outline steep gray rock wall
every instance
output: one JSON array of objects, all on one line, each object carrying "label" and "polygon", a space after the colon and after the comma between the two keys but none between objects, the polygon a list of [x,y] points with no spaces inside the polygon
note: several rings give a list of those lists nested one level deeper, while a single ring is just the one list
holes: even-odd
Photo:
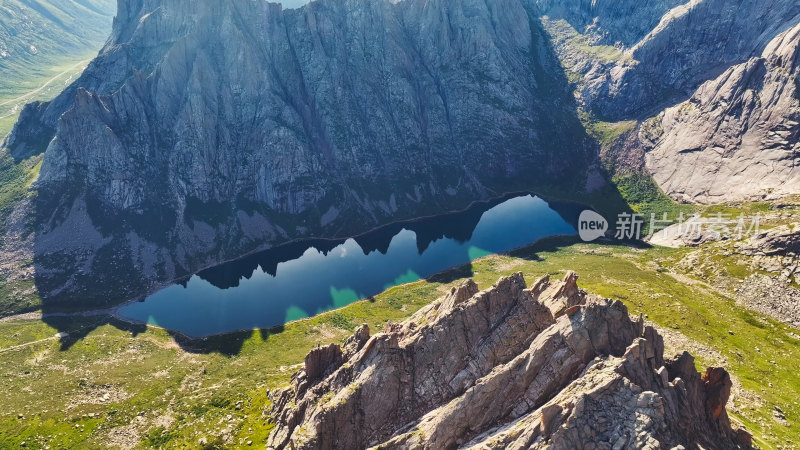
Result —
[{"label": "steep gray rock wall", "polygon": [[798,58],[800,51],[800,23],[778,36],[767,45],[762,55],[730,68],[717,78],[703,84],[688,101],[670,108],[646,124],[642,139],[651,147],[646,156],[647,167],[665,192],[679,200],[702,203],[773,198],[800,193],[800,102]]},{"label": "steep gray rock wall", "polygon": [[[585,188],[586,173],[597,159],[580,123],[566,78],[529,4],[520,0],[490,2],[323,0],[292,11],[264,1],[234,0],[140,0],[121,1],[110,41],[79,81],[52,102],[29,106],[6,144],[19,159],[46,149],[37,188],[39,226],[35,253],[43,274],[82,264],[85,256],[71,249],[52,247],[48,234],[57,233],[66,216],[88,215],[92,224],[113,241],[101,252],[136,273],[142,265],[159,269],[164,277],[184,274],[258,248],[300,237],[350,235],[390,221],[466,207],[470,202],[512,191],[528,190],[555,184],[577,192]],[[43,293],[63,291],[60,280],[39,283]],[[102,271],[111,261],[90,257],[91,271]],[[137,279],[119,285],[138,285]]]},{"label": "steep gray rock wall", "polygon": [[[112,94],[78,90],[71,108],[60,120],[57,133],[46,154],[39,186],[87,183],[87,189],[111,208],[136,208],[156,199],[226,201],[242,196],[278,212],[298,214],[318,205],[327,194],[338,197],[338,203],[368,200],[335,190],[341,186],[363,185],[354,191],[391,191],[402,199],[421,187],[432,196],[450,190],[477,194],[494,189],[497,180],[514,179],[524,171],[544,178],[567,173],[559,162],[566,157],[586,158],[580,137],[559,130],[571,130],[569,116],[557,102],[567,97],[558,92],[558,66],[548,59],[544,37],[530,26],[530,18],[520,1],[440,3],[434,2],[319,2],[300,10],[281,11],[278,6],[260,2],[191,2],[168,0],[121,7],[111,47],[128,47],[141,54],[127,63],[138,71]],[[539,64],[546,69],[536,72],[529,69]]]}]

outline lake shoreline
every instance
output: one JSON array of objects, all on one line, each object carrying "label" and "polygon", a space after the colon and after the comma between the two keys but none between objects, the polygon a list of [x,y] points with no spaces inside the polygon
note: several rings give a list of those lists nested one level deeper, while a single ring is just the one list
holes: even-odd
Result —
[{"label": "lake shoreline", "polygon": [[[552,208],[552,204],[569,205],[575,207],[590,207],[576,201],[556,198],[552,199],[531,191],[515,191],[501,194],[488,199],[472,201],[464,208],[450,210],[444,213],[417,217],[405,220],[398,220],[376,227],[365,232],[344,237],[329,237],[325,238],[309,237],[298,238],[275,245],[263,246],[235,258],[215,262],[198,269],[192,274],[153,284],[144,294],[140,294],[107,308],[96,308],[89,310],[68,308],[52,310],[45,313],[33,311],[33,316],[28,312],[4,318],[6,320],[21,320],[37,316],[42,319],[64,317],[79,317],[86,314],[99,315],[106,315],[120,321],[131,324],[145,324],[162,328],[194,340],[214,336],[257,330],[271,329],[282,324],[261,327],[234,329],[206,334],[179,331],[173,327],[149,324],[149,319],[134,318],[120,312],[125,308],[142,302],[161,291],[175,285],[183,285],[200,273],[244,260],[260,253],[266,253],[299,243],[308,242],[311,248],[316,243],[336,243],[342,245],[351,240],[359,241],[360,238],[404,225],[409,227],[403,229],[413,231],[413,226],[431,219],[467,213],[477,207],[486,208],[481,214],[515,198],[531,197],[544,203],[550,211],[559,212]],[[544,238],[562,234],[558,233],[554,235],[542,236],[535,240],[507,250],[497,251],[488,250],[492,254],[501,254],[534,244]],[[420,278],[427,279],[462,265],[454,264],[433,272],[421,273]],[[307,316],[296,320],[307,319],[331,310],[324,310],[312,314],[307,308],[304,312]],[[368,291],[354,292],[355,295],[362,295],[355,303],[369,297]],[[317,250],[327,256],[330,250]],[[388,286],[372,295],[383,292]],[[562,215],[561,220],[568,220]],[[295,321],[287,320],[284,324]],[[388,243],[394,238],[389,237]],[[574,224],[567,223],[574,228]],[[437,238],[430,242],[437,242]]]},{"label": "lake shoreline", "polygon": [[200,336],[195,336],[176,330],[171,329],[155,324],[118,315],[117,310],[125,305],[121,305],[109,310],[109,316],[119,321],[134,325],[143,325],[157,329],[163,330],[173,335],[178,335],[190,342],[204,341],[209,339],[228,336],[243,333],[263,331],[273,331],[294,323],[298,323],[319,317],[328,314],[333,314],[350,306],[359,303],[370,302],[370,298],[382,294],[390,289],[398,288],[416,283],[427,281],[443,274],[457,269],[467,264],[471,264],[482,259],[500,255],[507,255],[525,248],[534,246],[545,240],[556,239],[572,238],[577,236],[577,234],[558,234],[544,237],[525,245],[503,252],[493,253],[479,258],[469,263],[449,267],[431,275],[412,282],[404,283],[389,287],[385,290],[370,297],[362,298],[358,300],[336,308],[320,312],[320,313],[301,318],[288,321],[280,325],[264,328],[246,328],[211,334]]}]

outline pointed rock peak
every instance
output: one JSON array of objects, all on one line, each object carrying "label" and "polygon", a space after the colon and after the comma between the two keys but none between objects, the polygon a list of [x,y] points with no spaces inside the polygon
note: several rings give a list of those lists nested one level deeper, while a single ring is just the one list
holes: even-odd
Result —
[{"label": "pointed rock peak", "polygon": [[577,284],[578,276],[574,271],[568,271],[561,281],[551,283],[548,276],[539,280],[529,292],[534,298],[549,308],[554,317],[560,317],[568,312],[575,312],[574,307],[585,303],[586,298],[586,294],[579,289]]},{"label": "pointed rock peak", "polygon": [[452,287],[449,293],[445,298],[441,309],[443,311],[450,310],[457,305],[462,303],[468,300],[479,292],[478,285],[471,279],[463,281],[458,287]]},{"label": "pointed rock peak", "polygon": [[343,363],[343,354],[339,345],[333,344],[323,347],[318,347],[310,352],[306,357],[304,367],[306,378],[311,386],[331,373]]},{"label": "pointed rock peak", "polygon": [[[730,377],[721,369],[711,369],[702,378],[688,353],[672,361],[663,362],[663,341],[653,329],[631,319],[623,304],[583,293],[575,284],[577,277],[572,273],[551,285],[545,277],[527,291],[521,273],[502,279],[491,288],[470,296],[478,287],[467,281],[405,322],[369,339],[362,350],[341,362],[337,345],[318,349],[307,357],[308,381],[324,377],[309,389],[302,370],[289,387],[274,398],[271,415],[274,426],[267,443],[274,448],[484,448],[573,448],[576,442],[597,442],[608,448],[656,448],[676,446],[714,448],[750,448],[747,432],[732,430],[724,409],[730,393]],[[554,304],[555,297],[586,300],[585,304],[574,306],[575,313],[555,320],[544,304]],[[366,339],[366,328],[361,328],[349,342]],[[458,305],[448,310],[441,307],[444,300]],[[619,433],[620,428],[637,432]]]},{"label": "pointed rock peak", "polygon": [[346,340],[344,347],[344,351],[345,357],[350,357],[354,355],[363,348],[366,343],[370,338],[370,329],[368,324],[363,324],[358,327],[353,335]]},{"label": "pointed rock peak", "polygon": [[724,413],[726,404],[730,396],[732,382],[729,374],[724,368],[716,367],[711,368],[707,368],[706,372],[703,376],[702,379],[708,392],[707,405],[709,412],[716,421]]},{"label": "pointed rock peak", "polygon": [[492,287],[496,289],[500,288],[517,287],[521,286],[524,290],[527,286],[524,277],[524,276],[521,272],[517,272],[509,276],[504,277],[499,280]]},{"label": "pointed rock peak", "polygon": [[791,70],[796,66],[797,62],[798,52],[800,52],[800,23],[782,33],[772,40],[765,48],[761,56],[768,60],[772,65],[782,67]]},{"label": "pointed rock peak", "polygon": [[538,279],[529,290],[529,291],[533,298],[538,298],[541,294],[550,284],[550,278],[549,274],[547,274]]},{"label": "pointed rock peak", "polygon": [[559,297],[573,297],[579,294],[579,290],[577,286],[578,275],[572,271],[568,271],[565,275],[560,285],[557,285],[558,289],[554,296]]}]

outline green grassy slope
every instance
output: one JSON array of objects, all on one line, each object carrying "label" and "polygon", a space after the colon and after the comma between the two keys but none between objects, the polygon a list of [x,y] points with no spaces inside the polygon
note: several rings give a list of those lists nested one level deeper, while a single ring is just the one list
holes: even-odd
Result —
[{"label": "green grassy slope", "polygon": [[[800,356],[800,331],[743,308],[700,276],[684,270],[679,263],[692,249],[638,248],[614,245],[586,244],[559,237],[506,255],[485,257],[467,266],[455,268],[435,278],[393,288],[370,301],[364,301],[317,317],[292,323],[280,330],[240,333],[184,343],[195,352],[184,351],[165,331],[154,328],[126,331],[105,323],[65,351],[53,336],[56,330],[35,319],[0,323],[0,378],[6,381],[0,386],[0,448],[15,446],[24,441],[30,449],[43,446],[97,448],[129,439],[143,447],[183,448],[203,442],[221,449],[263,445],[271,427],[265,414],[270,409],[266,390],[286,384],[310,348],[330,342],[341,342],[359,323],[368,322],[375,332],[389,320],[400,321],[468,276],[474,278],[481,288],[487,288],[501,276],[522,271],[529,283],[545,274],[560,276],[567,270],[577,270],[582,288],[626,303],[632,314],[644,314],[648,320],[692,343],[699,368],[721,363],[735,376],[737,389],[728,407],[733,419],[746,425],[762,448],[798,446],[800,382],[794,373],[795,362]],[[720,258],[708,258],[708,262],[739,277],[747,276],[746,269]],[[774,421],[773,412],[776,405],[785,413],[789,427]],[[88,318],[72,323],[74,329],[105,319]],[[715,243],[700,249],[713,255],[719,252]],[[687,349],[679,342],[669,348],[670,352]],[[229,352],[243,341],[242,351]]]},{"label": "green grassy slope", "polygon": [[0,89],[0,96],[6,96],[20,84],[31,87],[29,78],[32,70],[59,65],[68,55],[80,55],[92,50],[96,51],[103,44],[110,34],[112,19],[116,11],[116,0],[4,0],[0,6],[0,80],[4,80]]},{"label": "green grassy slope", "polygon": [[18,114],[24,104],[36,100],[46,100],[55,96],[80,74],[91,59],[103,45],[110,34],[112,19],[116,11],[116,0],[3,0],[0,4],[0,140],[11,130]]},{"label": "green grassy slope", "polygon": [[28,70],[28,76],[22,77],[0,78],[0,89],[6,94],[0,94],[0,139],[7,135],[12,129],[20,112],[25,104],[35,101],[45,101],[54,98],[72,82],[79,77],[88,64],[96,50],[75,54],[64,54],[58,62],[48,61],[44,63],[53,65],[31,66]]}]

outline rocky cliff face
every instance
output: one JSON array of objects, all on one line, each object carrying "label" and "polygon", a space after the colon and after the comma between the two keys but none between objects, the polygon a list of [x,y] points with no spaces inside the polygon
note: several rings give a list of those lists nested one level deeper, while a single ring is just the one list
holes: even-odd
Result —
[{"label": "rocky cliff face", "polygon": [[649,144],[650,150],[646,157],[647,165],[656,180],[665,192],[677,199],[690,202],[711,203],[740,199],[757,200],[767,197],[780,197],[800,192],[800,98],[799,83],[800,23],[779,35],[768,44],[761,55],[727,69],[722,75],[703,84],[687,101],[670,108],[645,125],[644,141]]},{"label": "rocky cliff face", "polygon": [[797,112],[798,108],[796,57],[798,44],[797,27],[800,22],[800,2],[792,0],[766,2],[717,0],[648,2],[632,4],[617,2],[538,2],[544,15],[543,22],[565,67],[576,75],[576,94],[583,107],[605,121],[634,120],[642,123],[640,130],[622,140],[635,139],[634,145],[625,142],[626,151],[618,158],[630,160],[629,154],[644,161],[632,163],[635,169],[642,165],[668,195],[682,202],[710,203],[775,198],[798,192]]},{"label": "rocky cliff face", "polygon": [[[121,0],[110,41],[81,79],[51,103],[29,105],[6,145],[18,159],[46,150],[38,183],[41,224],[35,244],[42,275],[67,265],[94,273],[101,270],[96,248],[73,248],[47,236],[62,233],[65,222],[92,224],[78,233],[99,232],[111,240],[103,252],[133,270],[167,278],[268,245],[310,235],[330,237],[358,232],[394,220],[466,207],[473,200],[554,184],[582,191],[595,157],[575,111],[568,83],[530,6],[521,0],[448,2],[320,1],[294,11],[263,1]],[[40,283],[44,292],[63,291],[64,277],[52,276],[53,282]],[[65,285],[78,285],[74,275]]]},{"label": "rocky cliff face", "polygon": [[721,368],[709,368],[703,376],[695,370],[692,356],[685,353],[673,359],[663,359],[663,339],[640,319],[632,322],[623,304],[602,299],[578,289],[575,274],[569,273],[561,282],[543,278],[527,289],[521,273],[502,280],[482,293],[470,280],[400,324],[393,324],[371,338],[368,329],[361,327],[343,348],[333,345],[313,350],[287,390],[272,392],[274,429],[267,445],[277,448],[671,448],[750,448],[750,437],[744,430],[732,430],[725,409],[731,386],[730,376]]},{"label": "rocky cliff face", "polygon": [[[347,236],[387,222],[450,210],[508,191],[533,190],[554,185],[579,193],[605,180],[596,168],[599,143],[589,138],[579,117],[608,121],[629,120],[638,125],[625,136],[619,159],[651,174],[665,191],[678,200],[704,203],[780,196],[797,191],[797,73],[795,61],[800,1],[669,0],[626,2],[577,0],[425,1],[321,0],[291,11],[265,1],[120,0],[110,41],[80,79],[51,102],[28,105],[4,146],[18,159],[44,153],[36,204],[29,205],[37,227],[29,245],[42,295],[63,294],[66,302],[86,298],[86,283],[111,286],[95,298],[140,295],[145,287],[254,250],[297,238]],[[122,282],[110,276],[105,284],[79,274],[98,274],[111,265],[136,276]],[[124,285],[130,292],[112,291]]]},{"label": "rocky cliff face", "polygon": [[[89,83],[66,95],[72,103],[55,125],[58,131],[48,147],[39,184],[41,188],[80,185],[110,209],[134,209],[165,202],[183,211],[186,201],[251,202],[277,213],[301,214],[324,205],[351,206],[370,216],[386,215],[420,196],[482,195],[498,188],[499,180],[567,175],[561,158],[587,158],[575,118],[560,102],[568,98],[565,85],[559,86],[559,67],[547,50],[547,42],[520,1],[442,3],[349,1],[316,3],[300,10],[286,10],[265,2],[164,1],[122,2],[111,42],[93,68],[95,77],[106,79],[97,88]],[[12,138],[11,149],[24,144]]]},{"label": "rocky cliff face", "polygon": [[731,66],[759,55],[774,37],[800,21],[800,3],[795,0],[777,0],[768,2],[719,0],[662,0],[646,2],[574,1],[565,2],[537,0],[544,24],[557,45],[558,53],[567,68],[582,75],[578,89],[584,105],[606,120],[638,119],[690,94],[700,83],[715,77]]}]

